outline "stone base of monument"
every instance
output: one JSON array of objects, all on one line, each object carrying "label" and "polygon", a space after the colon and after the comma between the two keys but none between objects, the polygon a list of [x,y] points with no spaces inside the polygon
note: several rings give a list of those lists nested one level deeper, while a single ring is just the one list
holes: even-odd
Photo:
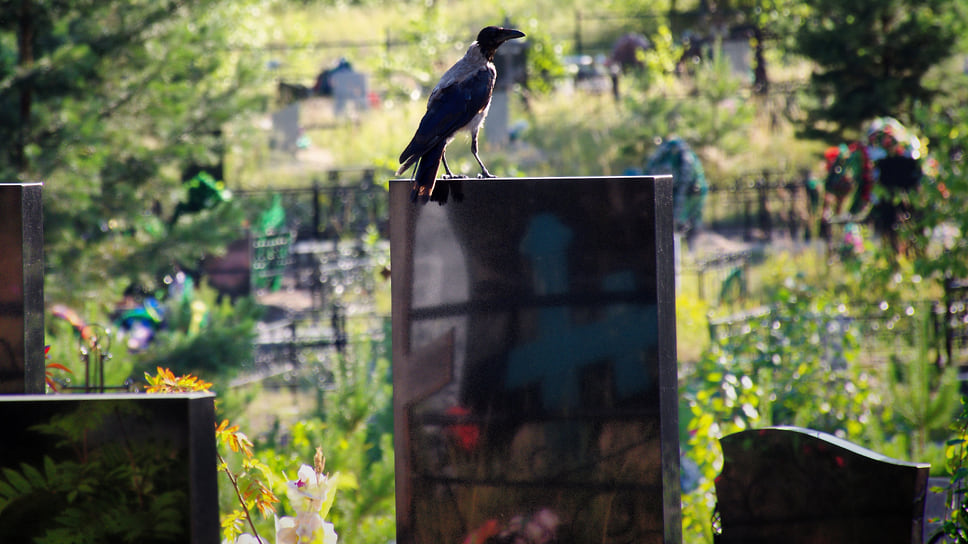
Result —
[{"label": "stone base of monument", "polygon": [[78,539],[84,534],[103,542],[114,541],[162,542],[215,544],[220,541],[216,464],[214,395],[207,393],[179,394],[0,395],[0,480],[6,484],[1,493],[8,501],[0,512],[0,542],[26,542],[61,531]]},{"label": "stone base of monument", "polygon": [[402,544],[437,542],[482,542],[491,536],[511,540],[515,535],[540,534],[559,542],[600,542],[673,543],[681,541],[675,338],[675,293],[671,177],[472,179],[458,182],[464,199],[443,205],[411,203],[408,180],[390,182],[393,319],[393,362],[397,499],[397,540]]}]

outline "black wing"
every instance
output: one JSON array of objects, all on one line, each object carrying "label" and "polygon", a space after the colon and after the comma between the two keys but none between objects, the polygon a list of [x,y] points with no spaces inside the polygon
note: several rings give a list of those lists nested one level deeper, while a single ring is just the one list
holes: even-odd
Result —
[{"label": "black wing", "polygon": [[464,80],[438,89],[429,102],[427,111],[421,121],[415,135],[400,157],[401,167],[399,172],[403,172],[424,154],[452,136],[466,125],[488,105],[493,87],[493,80],[488,69],[480,69],[472,76]]}]

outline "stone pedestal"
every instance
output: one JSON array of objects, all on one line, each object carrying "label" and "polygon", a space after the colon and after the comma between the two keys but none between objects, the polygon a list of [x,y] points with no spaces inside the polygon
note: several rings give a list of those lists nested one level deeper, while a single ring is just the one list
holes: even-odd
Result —
[{"label": "stone pedestal", "polygon": [[[190,393],[182,394],[114,394],[0,395],[0,481],[15,491],[11,502],[0,513],[0,543],[32,542],[45,536],[49,542],[57,532],[97,534],[103,541],[125,541],[124,537],[139,534],[138,542],[177,542],[189,544],[217,544],[220,539],[218,504],[214,393]],[[81,482],[65,491],[65,482]],[[90,517],[78,520],[78,511]]]}]

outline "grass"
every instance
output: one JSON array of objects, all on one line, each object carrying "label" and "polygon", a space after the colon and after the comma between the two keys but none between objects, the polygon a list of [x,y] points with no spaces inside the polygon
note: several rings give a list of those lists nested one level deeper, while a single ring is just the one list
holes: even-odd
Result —
[{"label": "grass", "polygon": [[[581,11],[583,43],[593,43],[622,32],[631,21],[644,26],[647,20],[618,17],[603,24],[602,13],[623,13],[623,2],[607,2],[590,11],[578,2],[511,0],[499,3],[432,2],[425,5],[389,4],[378,9],[364,5],[281,4],[251,14],[261,22],[261,32],[250,31],[253,49],[279,67],[266,72],[267,105],[275,110],[274,84],[280,79],[310,85],[319,70],[333,66],[341,56],[350,60],[356,68],[370,75],[370,87],[380,98],[380,105],[350,122],[325,115],[332,107],[325,99],[306,102],[302,113],[310,148],[293,155],[280,156],[257,141],[267,139],[264,129],[240,128],[237,132],[250,134],[246,145],[232,147],[227,161],[231,179],[240,186],[254,187],[306,182],[317,171],[345,167],[373,166],[390,173],[397,165],[396,159],[423,114],[426,92],[444,70],[462,54],[472,36],[485,24],[500,23],[509,15],[513,24],[536,38],[545,36],[559,52],[571,51]],[[530,94],[526,109],[523,100],[513,100],[510,123],[526,124],[522,142],[501,151],[482,145],[488,164],[503,175],[616,175],[631,167],[641,167],[645,155],[625,156],[615,136],[632,121],[628,111],[607,94],[561,91],[548,94]],[[714,148],[699,150],[713,181],[750,169],[774,169],[814,163],[815,146],[797,144],[788,123],[776,122],[776,115],[760,114],[742,146],[749,151],[737,154],[720,153]],[[476,166],[460,139],[452,146],[449,159],[463,171],[473,171]],[[798,74],[776,62],[771,65],[780,79]],[[267,113],[255,124],[263,128],[270,124]],[[673,89],[673,94],[691,100],[683,89]],[[655,12],[669,6],[653,6]],[[768,103],[760,108],[768,113]]]}]

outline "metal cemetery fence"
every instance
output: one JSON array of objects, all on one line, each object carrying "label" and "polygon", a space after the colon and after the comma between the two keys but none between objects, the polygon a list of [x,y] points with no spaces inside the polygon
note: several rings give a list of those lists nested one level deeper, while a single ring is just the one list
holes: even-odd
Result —
[{"label": "metal cemetery fence", "polygon": [[388,206],[387,189],[381,184],[376,183],[376,170],[371,168],[330,170],[324,180],[317,179],[307,186],[235,191],[253,217],[270,208],[273,199],[278,198],[283,209],[287,228],[296,232],[298,240],[323,239],[331,240],[362,237],[371,226],[375,227],[383,238],[387,238]]},{"label": "metal cemetery fence", "polygon": [[[848,335],[858,343],[860,359],[865,364],[883,365],[897,361],[911,360],[924,352],[934,356],[931,362],[939,366],[954,365],[962,369],[960,380],[968,382],[968,287],[968,283],[959,282],[949,285],[944,300],[915,302],[893,305],[885,301],[877,305],[866,305],[862,303],[850,303],[843,307],[862,309],[853,315],[849,313],[799,316],[795,318],[826,320],[822,327],[828,334],[822,338],[824,357],[833,367],[843,363],[842,352]],[[709,336],[714,342],[750,334],[755,330],[766,330],[783,326],[790,316],[778,316],[773,307],[764,306],[728,316],[709,319]]]},{"label": "metal cemetery fence", "polygon": [[767,239],[783,234],[793,239],[809,239],[816,227],[816,223],[819,219],[819,200],[812,190],[805,176],[798,177],[787,173],[766,171],[736,178],[732,182],[715,184],[709,187],[702,222],[708,229],[723,233],[742,233],[745,239]]}]

